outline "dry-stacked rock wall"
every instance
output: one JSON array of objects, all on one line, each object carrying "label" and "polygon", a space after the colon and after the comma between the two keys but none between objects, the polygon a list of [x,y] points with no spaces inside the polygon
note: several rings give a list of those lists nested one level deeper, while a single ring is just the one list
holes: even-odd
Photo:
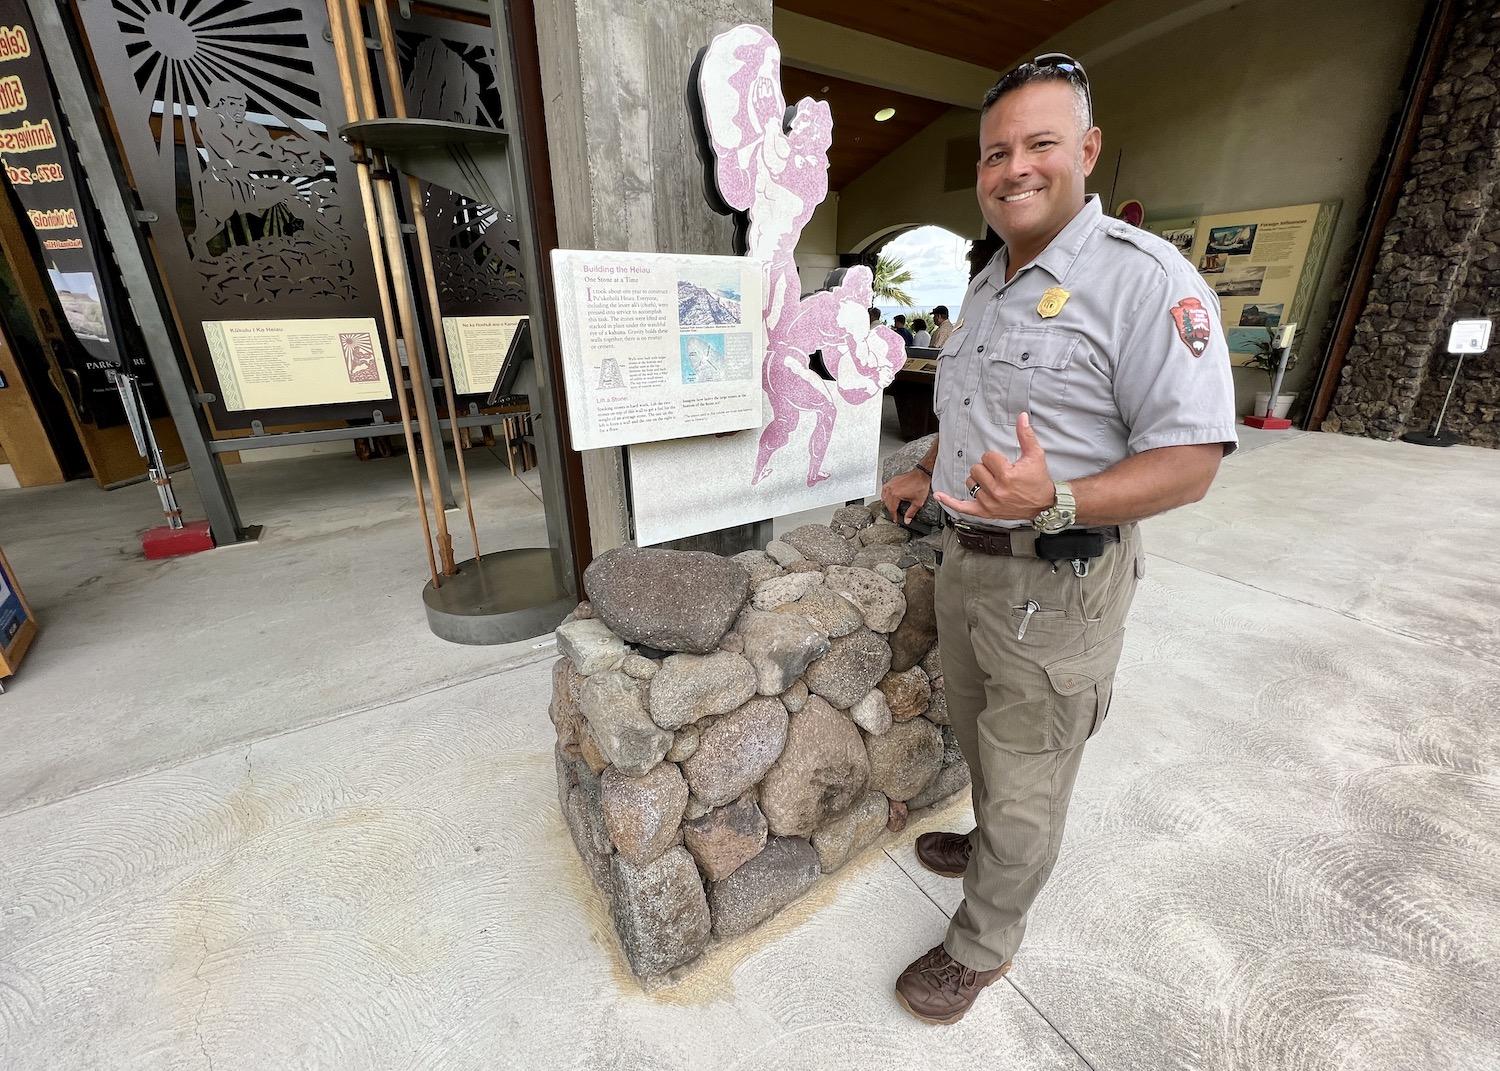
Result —
[{"label": "dry-stacked rock wall", "polygon": [[[1409,430],[1429,431],[1452,379],[1454,364],[1445,351],[1449,327],[1456,318],[1494,318],[1500,309],[1500,11],[1491,0],[1460,0],[1452,39],[1448,42],[1440,75],[1423,109],[1419,144],[1410,161],[1397,208],[1382,237],[1378,262],[1342,373],[1338,394],[1322,429],[1390,440]],[[1443,424],[1470,446],[1500,447],[1500,340],[1496,341],[1487,355],[1468,358]]]},{"label": "dry-stacked rock wall", "polygon": [[555,729],[559,800],[576,848],[611,912],[629,965],[642,978],[662,975],[696,959],[712,939],[738,936],[759,925],[907,818],[908,811],[936,805],[968,786],[969,774],[947,720],[933,605],[935,546],[860,506],[839,509],[831,526],[806,525],[759,550],[724,558],[701,552],[622,548],[599,557],[584,574],[587,600],[559,629],[550,713]]}]

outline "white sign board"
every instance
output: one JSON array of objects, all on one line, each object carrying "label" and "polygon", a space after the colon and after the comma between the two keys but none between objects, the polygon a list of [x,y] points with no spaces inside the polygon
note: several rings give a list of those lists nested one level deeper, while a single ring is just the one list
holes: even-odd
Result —
[{"label": "white sign board", "polygon": [[492,389],[516,331],[526,317],[520,316],[471,316],[467,317],[444,317],[442,322],[457,394],[487,393]]},{"label": "white sign board", "polygon": [[226,409],[233,411],[385,400],[392,396],[376,322],[370,318],[322,318],[318,319],[205,321],[203,327]]},{"label": "white sign board", "polygon": [[745,257],[568,250],[552,251],[558,320],[573,445],[581,450],[759,429],[763,418],[762,371],[766,347],[763,314],[764,265]]},{"label": "white sign board", "polygon": [[1463,354],[1484,353],[1488,348],[1491,334],[1492,324],[1490,320],[1473,319],[1456,321],[1451,328],[1448,344],[1448,352],[1454,354]]}]

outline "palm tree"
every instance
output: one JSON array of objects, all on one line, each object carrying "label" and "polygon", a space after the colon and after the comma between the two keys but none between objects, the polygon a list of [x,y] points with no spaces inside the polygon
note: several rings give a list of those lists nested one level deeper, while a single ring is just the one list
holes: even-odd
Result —
[{"label": "palm tree", "polygon": [[896,258],[881,255],[877,258],[873,282],[873,296],[876,301],[907,307],[914,306],[914,300],[904,287],[914,281],[911,272]]}]

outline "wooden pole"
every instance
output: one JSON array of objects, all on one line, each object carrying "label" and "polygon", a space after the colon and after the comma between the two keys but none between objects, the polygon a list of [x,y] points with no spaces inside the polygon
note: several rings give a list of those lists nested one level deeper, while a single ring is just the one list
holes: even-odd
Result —
[{"label": "wooden pole", "polygon": [[[432,583],[439,588],[441,583],[431,539],[431,529],[421,474],[418,464],[405,378],[397,348],[397,335],[392,308],[367,158],[362,148],[356,148],[355,162],[366,229],[368,234],[385,336],[390,347],[388,356],[392,374],[393,392],[397,399],[423,536],[423,543]],[[346,113],[351,120],[358,120],[360,114],[354,88],[348,32],[341,0],[328,0],[330,27]],[[441,513],[441,499],[435,501]]]},{"label": "wooden pole", "polygon": [[[382,166],[380,173],[374,175],[379,215],[386,245],[386,252],[402,333],[407,343],[418,429],[422,438],[429,486],[435,505],[434,511],[442,576],[454,575],[457,571],[445,514],[437,466],[443,446],[440,430],[428,425],[428,385],[425,368],[418,367],[418,345],[420,328],[412,301],[412,292],[401,241],[399,219],[389,171]],[[351,34],[358,43],[353,64],[361,105],[361,118],[378,118],[372,81],[366,60],[359,0],[343,0]]]},{"label": "wooden pole", "polygon": [[[407,175],[407,187],[412,219],[414,223],[429,307],[444,386],[446,404],[450,417],[464,503],[471,534],[474,556],[477,560],[481,553],[458,421],[460,416],[457,406],[453,372],[441,315],[435,278],[435,267],[420,185],[416,178]],[[388,0],[372,0],[374,8],[392,103],[397,118],[407,118],[408,114],[398,58],[398,49],[388,10]],[[494,206],[497,211],[504,211],[504,206]]]}]

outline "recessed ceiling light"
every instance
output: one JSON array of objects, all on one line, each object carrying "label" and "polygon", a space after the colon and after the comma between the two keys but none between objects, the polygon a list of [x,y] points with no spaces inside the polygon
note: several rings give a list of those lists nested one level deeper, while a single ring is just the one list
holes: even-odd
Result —
[{"label": "recessed ceiling light", "polygon": [[894,117],[896,113],[895,109],[891,107],[886,107],[881,109],[874,114],[874,119],[879,122],[884,122]]}]

